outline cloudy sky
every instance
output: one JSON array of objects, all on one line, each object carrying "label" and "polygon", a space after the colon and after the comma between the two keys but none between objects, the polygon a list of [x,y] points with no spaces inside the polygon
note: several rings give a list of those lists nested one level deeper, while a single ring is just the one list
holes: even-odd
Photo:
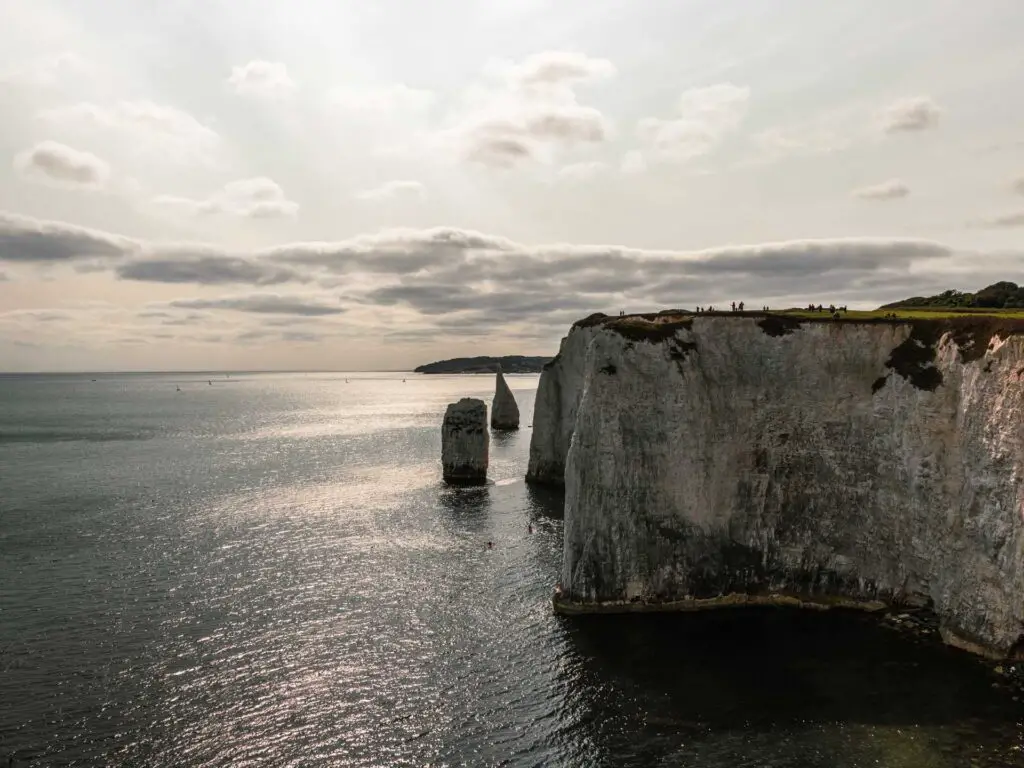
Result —
[{"label": "cloudy sky", "polygon": [[898,297],[1024,278],[1024,7],[1020,0],[630,0],[32,0],[0,0],[0,370],[407,368],[434,359],[465,354],[552,353],[570,322],[594,311],[636,311],[742,300],[779,306],[818,301],[869,307]]}]

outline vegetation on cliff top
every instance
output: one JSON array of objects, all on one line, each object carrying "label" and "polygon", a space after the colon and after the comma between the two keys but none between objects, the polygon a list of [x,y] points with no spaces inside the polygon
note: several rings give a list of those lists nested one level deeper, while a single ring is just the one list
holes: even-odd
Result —
[{"label": "vegetation on cliff top", "polygon": [[482,356],[468,358],[457,358],[434,362],[416,367],[413,372],[428,374],[492,373],[497,372],[499,364],[504,373],[539,373],[545,364],[549,362],[551,358],[546,356],[529,356],[514,355],[498,357]]},{"label": "vegetation on cliff top", "polygon": [[[685,310],[670,310],[658,313],[612,316],[596,314],[577,322],[574,327],[602,326],[624,337],[629,342],[668,343],[671,357],[679,365],[698,347],[698,343],[677,336],[677,331],[691,328],[695,318],[722,317],[757,319],[757,324],[765,334],[774,337],[786,336],[798,332],[805,323],[828,323],[842,325],[910,325],[910,335],[894,349],[885,366],[920,389],[932,391],[942,384],[942,374],[935,366],[938,341],[947,333],[956,346],[964,363],[979,360],[990,347],[993,337],[1005,338],[1024,334],[1024,309],[986,308],[979,307],[959,308],[937,306],[895,310],[883,308],[871,311],[845,311],[833,313],[803,309],[790,309],[778,311],[693,313]],[[871,392],[877,392],[886,385],[887,377],[882,376],[873,383]]]},{"label": "vegetation on cliff top", "polygon": [[1008,281],[1001,281],[988,286],[974,293],[970,293],[953,290],[948,290],[936,295],[927,297],[912,297],[881,306],[881,309],[914,308],[928,309],[932,308],[943,309],[1020,309],[1024,312],[1024,287]]}]

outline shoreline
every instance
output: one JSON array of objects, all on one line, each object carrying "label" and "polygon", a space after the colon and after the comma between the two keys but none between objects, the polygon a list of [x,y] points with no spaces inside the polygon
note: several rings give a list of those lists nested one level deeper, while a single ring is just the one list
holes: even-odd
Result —
[{"label": "shoreline", "polygon": [[835,609],[857,610],[869,613],[876,613],[887,610],[892,606],[880,600],[858,600],[853,598],[800,596],[782,593],[757,594],[735,593],[708,598],[687,598],[671,601],[651,602],[640,600],[628,600],[595,602],[569,600],[557,588],[552,597],[553,613],[560,615],[583,615],[606,614],[695,612],[720,609],[759,606],[789,607],[821,611]]}]

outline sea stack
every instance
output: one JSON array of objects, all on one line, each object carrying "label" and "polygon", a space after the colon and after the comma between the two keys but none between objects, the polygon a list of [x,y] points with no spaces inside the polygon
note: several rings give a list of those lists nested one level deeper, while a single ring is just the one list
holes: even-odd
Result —
[{"label": "sea stack", "polygon": [[489,455],[488,450],[489,440],[486,405],[482,400],[474,398],[464,398],[447,406],[442,429],[442,460],[444,481],[450,484],[465,485],[482,484],[486,482]]},{"label": "sea stack", "polygon": [[502,370],[499,363],[496,379],[496,388],[491,410],[491,428],[498,430],[519,430],[520,415],[517,404],[512,392],[504,378]]}]

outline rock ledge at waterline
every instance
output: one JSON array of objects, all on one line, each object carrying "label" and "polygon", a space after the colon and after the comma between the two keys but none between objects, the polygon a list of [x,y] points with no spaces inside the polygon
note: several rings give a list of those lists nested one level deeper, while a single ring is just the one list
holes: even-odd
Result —
[{"label": "rock ledge at waterline", "polygon": [[809,320],[781,315],[716,316],[665,313],[613,318],[597,315],[574,325],[556,357],[543,371],[536,398],[528,480],[566,485],[564,561],[556,608],[569,612],[697,609],[718,604],[782,602],[819,606],[932,605],[945,641],[991,657],[1021,656],[1024,645],[1024,322],[985,316],[906,320]]}]

